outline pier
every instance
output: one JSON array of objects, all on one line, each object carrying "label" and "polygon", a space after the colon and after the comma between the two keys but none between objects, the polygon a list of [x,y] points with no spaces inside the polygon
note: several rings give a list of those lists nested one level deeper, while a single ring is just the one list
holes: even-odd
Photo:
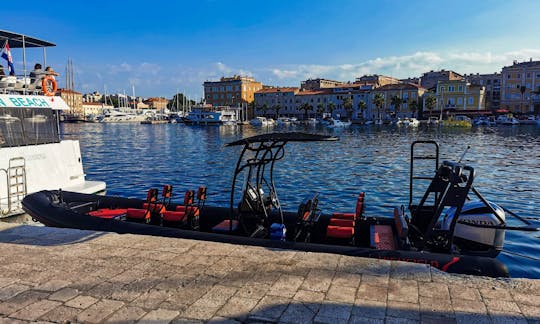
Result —
[{"label": "pier", "polygon": [[300,252],[181,239],[75,230],[16,224],[0,223],[1,270],[0,275],[0,323],[50,322],[195,323],[277,322],[284,323],[314,322],[319,323],[538,323],[540,319],[540,280],[522,279],[502,279],[446,274],[426,265],[317,253]]}]

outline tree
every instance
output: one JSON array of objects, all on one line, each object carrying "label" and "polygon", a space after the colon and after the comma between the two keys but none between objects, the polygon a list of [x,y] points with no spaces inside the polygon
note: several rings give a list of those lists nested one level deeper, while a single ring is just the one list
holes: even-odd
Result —
[{"label": "tree", "polygon": [[379,120],[380,118],[380,110],[384,104],[384,97],[380,94],[375,94],[374,99],[374,104],[376,105],[377,109],[377,116]]},{"label": "tree", "polygon": [[436,98],[433,96],[428,96],[425,100],[426,107],[430,114],[431,115],[433,109],[435,108],[436,104]]},{"label": "tree", "polygon": [[418,106],[418,102],[415,100],[411,100],[409,103],[409,108],[413,114],[413,117],[418,116],[417,111],[419,107]]},{"label": "tree", "polygon": [[357,106],[359,110],[362,117],[363,119],[364,117],[364,112],[367,106],[365,102],[361,100],[362,101],[359,101]]},{"label": "tree", "polygon": [[324,105],[323,103],[319,103],[317,106],[317,113],[321,115],[322,118],[322,114],[324,113]]},{"label": "tree", "polygon": [[349,118],[350,118],[352,114],[353,101],[352,100],[350,97],[348,97],[343,100],[343,106],[345,110],[348,119]]},{"label": "tree", "polygon": [[167,108],[173,111],[181,111],[180,107],[182,107],[185,105],[189,105],[191,106],[196,104],[197,103],[193,100],[189,100],[189,103],[186,97],[182,93],[178,93],[174,95],[172,99],[168,101],[167,106]]},{"label": "tree", "polygon": [[403,101],[399,96],[395,95],[392,97],[391,98],[391,103],[394,107],[397,116],[398,115],[399,115],[401,105],[403,102]]},{"label": "tree", "polygon": [[278,104],[273,107],[273,108],[275,112],[276,118],[276,119],[279,118],[279,111],[283,108]]},{"label": "tree", "polygon": [[266,116],[266,113],[268,109],[268,106],[265,104],[264,103],[260,109],[262,113],[263,116]]},{"label": "tree", "polygon": [[308,117],[308,111],[313,109],[313,107],[307,103],[305,103],[300,106],[299,110],[303,110],[304,111],[305,119],[309,118]]},{"label": "tree", "polygon": [[333,113],[336,107],[334,103],[332,102],[330,102],[327,106],[328,110],[330,111],[331,117],[333,117]]}]

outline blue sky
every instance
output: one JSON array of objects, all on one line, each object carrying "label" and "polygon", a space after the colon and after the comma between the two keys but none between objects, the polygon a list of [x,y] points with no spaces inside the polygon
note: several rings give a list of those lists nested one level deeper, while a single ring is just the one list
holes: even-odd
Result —
[{"label": "blue sky", "polygon": [[[268,85],[297,86],[302,79],[319,77],[348,81],[365,74],[383,74],[403,78],[434,69],[450,69],[460,73],[484,73],[499,72],[502,66],[511,64],[513,60],[540,59],[540,1],[362,1],[358,0],[324,1],[224,1],[210,0],[188,1],[98,1],[57,1],[53,2],[11,1],[2,4],[0,28],[55,42],[58,46],[47,50],[47,63],[63,73],[68,57],[74,61],[76,89],[83,92],[100,91],[131,93],[133,84],[137,95],[171,97],[177,89],[195,99],[202,96],[202,82],[233,74],[250,75]],[[42,59],[42,51],[34,49],[27,52],[30,64]],[[16,66],[21,71],[22,58],[20,51],[12,50]]]}]

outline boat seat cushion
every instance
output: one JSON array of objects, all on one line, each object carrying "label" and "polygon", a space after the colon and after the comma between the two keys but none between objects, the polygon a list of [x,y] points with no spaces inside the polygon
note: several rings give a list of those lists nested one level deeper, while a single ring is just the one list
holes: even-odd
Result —
[{"label": "boat seat cushion", "polygon": [[327,237],[331,238],[342,239],[350,239],[353,237],[354,233],[354,227],[350,227],[340,226],[329,225],[327,228]]},{"label": "boat seat cushion", "polygon": [[162,216],[163,221],[174,222],[185,222],[187,219],[187,215],[185,211],[166,211],[161,214]]},{"label": "boat seat cushion", "polygon": [[355,219],[355,214],[353,213],[343,213],[335,212],[332,214],[332,218],[346,219],[350,219],[351,220]]},{"label": "boat seat cushion", "polygon": [[[231,229],[231,220],[227,219],[214,226],[212,229],[213,232],[222,233],[228,233]],[[232,230],[233,232],[237,230],[239,222],[236,220],[232,220]]]},{"label": "boat seat cushion", "polygon": [[331,218],[329,223],[330,225],[346,227],[354,227],[355,223],[354,220],[350,219]]},{"label": "boat seat cushion", "polygon": [[89,212],[88,215],[101,218],[109,219],[118,217],[126,215],[127,211],[127,209],[118,209],[102,208],[97,210]]},{"label": "boat seat cushion", "polygon": [[380,250],[394,250],[396,249],[393,232],[392,227],[388,225],[371,225],[370,230],[371,238],[370,236],[371,242],[371,247]]},{"label": "boat seat cushion", "polygon": [[143,209],[128,208],[126,214],[126,218],[128,219],[141,220],[149,220],[151,216],[151,212],[149,210]]},{"label": "boat seat cushion", "polygon": [[143,203],[143,204],[142,208],[156,213],[160,213],[166,210],[165,206],[163,204],[159,203]]}]

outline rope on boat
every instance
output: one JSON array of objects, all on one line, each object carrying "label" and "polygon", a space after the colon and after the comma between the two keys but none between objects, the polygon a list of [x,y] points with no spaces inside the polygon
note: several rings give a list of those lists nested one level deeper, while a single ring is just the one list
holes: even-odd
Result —
[{"label": "rope on boat", "polygon": [[530,259],[531,260],[540,261],[540,258],[536,258],[536,257],[529,256],[515,252],[510,251],[506,250],[501,251],[504,253],[513,255],[518,256],[524,258]]}]

